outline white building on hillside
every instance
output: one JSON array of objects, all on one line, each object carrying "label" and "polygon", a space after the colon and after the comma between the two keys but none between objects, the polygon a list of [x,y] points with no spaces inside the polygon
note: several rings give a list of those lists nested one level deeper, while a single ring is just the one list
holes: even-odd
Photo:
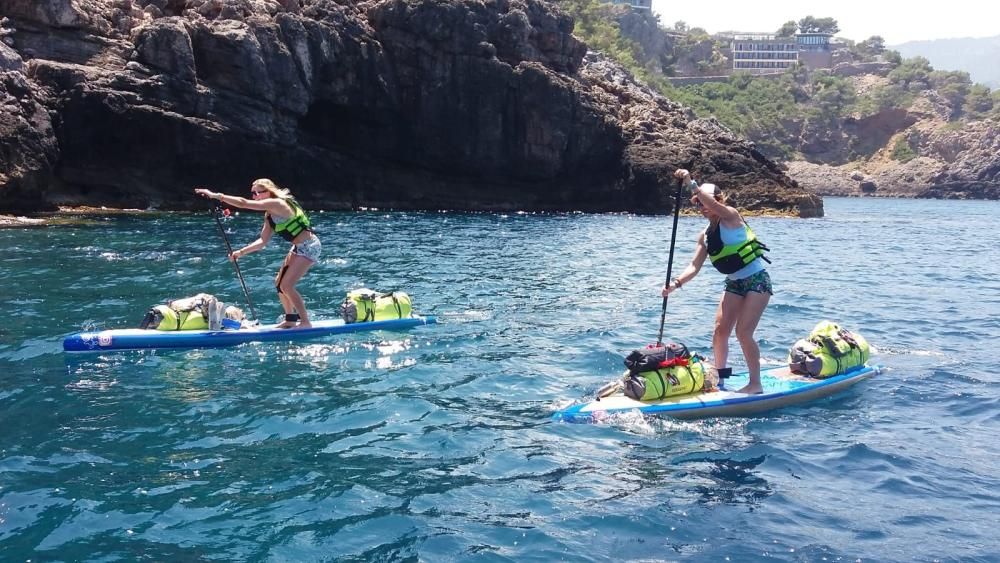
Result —
[{"label": "white building on hillside", "polygon": [[765,73],[780,72],[794,65],[798,60],[798,46],[794,37],[778,37],[773,34],[764,34],[742,33],[733,35],[731,43],[733,66],[734,71],[743,71],[756,74]]},{"label": "white building on hillside", "polygon": [[624,4],[632,6],[633,9],[651,10],[651,6],[652,0],[611,0],[611,3],[618,5],[619,4]]},{"label": "white building on hillside", "polygon": [[819,68],[829,68],[832,63],[830,43],[831,34],[823,33],[809,33],[797,34],[792,37],[779,37],[774,34],[756,33],[731,33],[731,53],[734,71],[742,71],[754,74],[779,73],[799,62],[810,69]]}]

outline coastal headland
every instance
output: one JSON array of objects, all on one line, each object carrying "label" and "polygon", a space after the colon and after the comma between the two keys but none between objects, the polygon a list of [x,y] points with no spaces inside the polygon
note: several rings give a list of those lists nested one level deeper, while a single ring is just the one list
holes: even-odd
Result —
[{"label": "coastal headland", "polygon": [[534,0],[488,1],[385,0],[341,3],[330,0],[0,0],[0,99],[5,107],[0,120],[0,212],[14,214],[54,211],[61,206],[186,210],[205,206],[191,192],[196,185],[242,194],[255,177],[269,177],[289,188],[309,207],[331,209],[360,208],[670,213],[675,186],[671,174],[678,165],[691,168],[699,180],[717,183],[746,211],[807,217],[822,216],[822,198],[797,186],[778,165],[713,119],[698,119],[692,111],[653,92],[612,61],[593,51],[573,35],[574,20],[554,5]]}]

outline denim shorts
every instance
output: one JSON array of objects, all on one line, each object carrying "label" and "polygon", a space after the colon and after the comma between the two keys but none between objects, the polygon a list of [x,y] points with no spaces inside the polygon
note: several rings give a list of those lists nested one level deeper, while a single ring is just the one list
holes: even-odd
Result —
[{"label": "denim shorts", "polygon": [[314,263],[317,262],[322,252],[322,245],[318,237],[312,236],[304,242],[300,244],[293,245],[292,252],[295,255],[304,257]]},{"label": "denim shorts", "polygon": [[746,296],[749,292],[765,293],[773,295],[773,290],[771,280],[766,270],[762,270],[745,278],[735,280],[725,279],[725,291],[731,293],[741,296]]}]

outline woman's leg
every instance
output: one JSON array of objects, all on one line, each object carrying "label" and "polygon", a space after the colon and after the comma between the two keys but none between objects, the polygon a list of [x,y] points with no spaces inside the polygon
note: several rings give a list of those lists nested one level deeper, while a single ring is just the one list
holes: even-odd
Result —
[{"label": "woman's leg", "polygon": [[727,366],[729,348],[728,343],[730,337],[738,319],[743,300],[742,296],[726,291],[724,291],[717,309],[712,342],[715,367],[721,369]]},{"label": "woman's leg", "polygon": [[[280,287],[281,281],[286,272],[292,257],[293,257],[293,253],[289,252],[286,256],[275,278],[274,286],[277,292],[279,300],[286,315],[291,314],[296,312],[291,302],[286,295],[282,292]],[[286,328],[294,325],[292,322],[280,328]]]},{"label": "woman's leg", "polygon": [[[279,278],[278,286],[283,297],[282,302],[286,298],[294,310],[299,314],[300,320],[297,326],[300,328],[308,328],[312,326],[302,297],[296,289],[296,285],[314,263],[312,261],[304,257],[296,255],[290,255],[287,262],[287,267]],[[279,326],[286,324],[282,323]]]},{"label": "woman's leg", "polygon": [[759,393],[763,391],[760,376],[760,350],[754,336],[755,331],[761,317],[769,302],[770,294],[751,291],[744,297],[735,328],[736,336],[740,344],[749,372],[749,384],[738,391],[745,393]]}]

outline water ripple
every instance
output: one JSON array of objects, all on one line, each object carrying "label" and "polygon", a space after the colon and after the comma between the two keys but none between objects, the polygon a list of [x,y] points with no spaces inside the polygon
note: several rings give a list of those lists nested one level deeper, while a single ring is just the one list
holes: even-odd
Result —
[{"label": "water ripple", "polygon": [[[600,424],[577,426],[550,422],[551,410],[592,392],[622,371],[622,355],[657,338],[670,218],[572,214],[316,213],[325,256],[300,285],[316,317],[336,317],[345,291],[359,287],[406,290],[418,311],[440,316],[441,324],[401,333],[369,333],[303,343],[249,344],[226,350],[155,351],[63,356],[61,337],[83,329],[134,326],[151,304],[205,290],[238,304],[243,294],[207,215],[163,214],[123,216],[29,232],[0,230],[0,312],[13,321],[0,331],[0,551],[10,560],[507,560],[890,561],[939,560],[992,561],[1000,548],[992,522],[1000,511],[998,358],[993,348],[1000,339],[1000,264],[970,258],[993,250],[982,242],[999,210],[996,203],[828,199],[823,220],[756,218],[752,224],[774,251],[775,296],[757,331],[766,365],[782,364],[790,344],[825,318],[864,333],[890,371],[831,399],[750,418],[683,421],[622,414]],[[670,299],[663,334],[707,354],[721,277],[706,271]],[[272,248],[240,262],[263,318],[279,313],[271,285],[285,248]],[[231,241],[250,241],[259,234],[259,217],[242,213],[225,225]],[[703,222],[683,217],[677,226],[681,267]],[[206,235],[192,251],[191,232]],[[745,365],[733,342],[733,365]]]}]

